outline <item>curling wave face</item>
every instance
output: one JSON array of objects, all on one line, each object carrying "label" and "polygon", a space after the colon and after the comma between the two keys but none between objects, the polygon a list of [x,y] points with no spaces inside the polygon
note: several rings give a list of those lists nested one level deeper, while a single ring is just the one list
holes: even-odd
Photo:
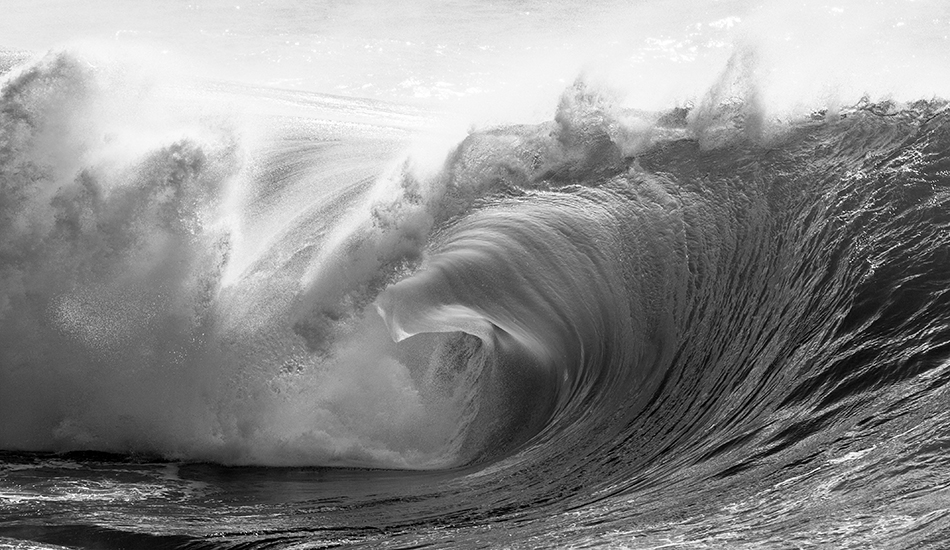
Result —
[{"label": "curling wave face", "polygon": [[[437,172],[422,175],[409,158],[385,171],[378,152],[399,150],[406,135],[361,139],[348,156],[334,157],[334,134],[300,122],[255,142],[226,124],[188,122],[156,135],[111,101],[115,83],[71,54],[57,54],[16,71],[3,82],[0,212],[0,409],[0,448],[25,450],[96,449],[230,463],[382,466],[406,468],[471,467],[449,485],[471,493],[483,512],[447,511],[458,522],[530,508],[541,518],[552,493],[563,510],[622,496],[649,510],[673,502],[703,510],[702,496],[744,480],[767,484],[830,463],[822,483],[848,479],[832,456],[876,447],[894,417],[936,427],[926,410],[937,403],[947,376],[947,113],[942,104],[864,104],[791,122],[767,121],[751,104],[709,105],[657,114],[620,111],[579,82],[566,91],[552,123],[477,131],[460,143]],[[492,488],[502,474],[520,490],[500,494]],[[889,445],[918,446],[923,429]],[[806,505],[811,485],[806,484],[792,501]],[[900,466],[874,454],[883,472]]]}]

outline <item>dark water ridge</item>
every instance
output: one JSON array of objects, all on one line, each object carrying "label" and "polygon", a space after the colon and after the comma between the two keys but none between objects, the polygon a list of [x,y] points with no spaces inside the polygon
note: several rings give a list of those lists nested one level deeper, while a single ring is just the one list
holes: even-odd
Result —
[{"label": "dark water ridge", "polygon": [[[396,194],[368,201],[371,222],[348,234],[342,254],[330,254],[324,270],[309,278],[304,255],[329,246],[272,247],[247,270],[236,290],[217,292],[231,248],[226,233],[194,225],[234,171],[235,148],[182,143],[155,156],[140,174],[164,174],[111,195],[90,170],[52,192],[52,232],[24,231],[12,201],[30,202],[48,176],[25,152],[37,116],[25,87],[3,87],[0,212],[0,242],[2,396],[3,428],[0,494],[0,537],[88,547],[243,547],[584,546],[941,548],[947,537],[946,383],[950,377],[950,233],[950,118],[944,102],[866,103],[793,121],[767,121],[750,105],[738,104],[656,114],[621,112],[579,83],[567,91],[552,123],[475,131],[453,151],[438,174],[423,179],[408,168],[395,171]],[[61,340],[52,358],[87,370],[73,376],[114,376],[108,362],[158,366],[177,354],[249,356],[247,362],[215,362],[210,377],[292,345],[296,357],[345,357],[338,343],[362,334],[393,336],[392,350],[444,424],[429,432],[410,423],[394,446],[401,460],[422,448],[450,458],[430,470],[230,467],[201,462],[254,463],[252,451],[178,441],[197,406],[147,425],[138,418],[155,408],[126,408],[128,432],[90,414],[52,405],[65,391],[36,395],[35,380],[22,371],[38,364],[20,341],[35,332]],[[143,235],[163,230],[162,256],[180,266],[148,272],[164,288],[149,299],[186,289],[180,309],[161,309],[128,333],[105,326],[102,337],[47,320],[67,287],[113,277],[131,264],[128,243],[89,244],[89,239],[134,234],[144,218]],[[322,243],[347,221],[332,205],[369,200],[365,181],[297,217],[280,244],[318,226]],[[278,322],[251,339],[238,317],[271,297],[261,287],[295,288],[275,275],[291,270],[297,289],[279,308]],[[280,359],[275,370],[247,371],[246,378],[271,377],[282,392],[306,391],[310,363]],[[165,456],[162,462],[94,455],[26,454],[83,442],[78,432],[100,449]],[[379,460],[374,448],[346,449],[317,456],[316,461]],[[28,399],[47,399],[60,416],[37,424]],[[234,431],[253,443],[268,426],[249,420]],[[151,332],[156,343],[129,349],[124,343]],[[381,417],[343,408],[347,422]],[[142,298],[117,296],[107,302],[117,308]],[[362,386],[347,396],[387,396]],[[48,270],[47,261],[65,258],[66,269]],[[216,414],[245,414],[226,402]],[[171,374],[189,376],[187,358]],[[73,310],[95,320],[85,301]],[[187,342],[183,348],[163,349],[164,341]],[[291,454],[306,451],[277,438]],[[144,425],[160,433],[137,436]],[[22,274],[41,278],[31,287]]]}]

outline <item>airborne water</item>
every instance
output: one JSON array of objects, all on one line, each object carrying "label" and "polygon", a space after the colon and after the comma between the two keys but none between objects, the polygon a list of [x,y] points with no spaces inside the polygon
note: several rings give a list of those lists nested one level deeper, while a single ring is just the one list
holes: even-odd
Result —
[{"label": "airborne water", "polygon": [[14,548],[457,548],[944,548],[950,545],[950,435],[946,426],[950,370],[950,154],[950,8],[941,2],[755,4],[717,1],[701,9],[676,2],[519,2],[501,6],[451,2],[259,2],[17,3],[0,7],[0,544]]}]

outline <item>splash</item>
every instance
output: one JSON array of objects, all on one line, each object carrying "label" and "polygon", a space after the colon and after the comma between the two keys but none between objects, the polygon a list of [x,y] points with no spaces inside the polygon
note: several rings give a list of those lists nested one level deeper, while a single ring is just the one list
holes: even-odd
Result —
[{"label": "splash", "polygon": [[[313,290],[297,283],[314,262],[297,263],[294,230],[272,233],[278,241],[268,256],[244,244],[247,218],[233,213],[246,191],[278,199],[286,181],[247,183],[256,169],[246,148],[254,142],[224,118],[181,113],[182,104],[129,85],[121,68],[100,69],[79,53],[54,53],[7,76],[2,87],[3,140],[0,227],[0,313],[3,392],[1,446],[12,449],[95,449],[243,463],[336,463],[402,466],[438,465],[456,459],[453,443],[464,430],[464,405],[454,417],[449,402],[467,402],[469,396],[452,394],[445,383],[424,383],[434,376],[424,353],[415,374],[401,360],[377,315],[366,316],[358,303],[337,320],[333,341],[319,350],[300,334],[302,303],[311,303]],[[296,222],[308,229],[334,221],[322,210],[301,213]],[[322,275],[312,286],[333,287],[332,275]],[[438,342],[425,348],[439,355]]]}]

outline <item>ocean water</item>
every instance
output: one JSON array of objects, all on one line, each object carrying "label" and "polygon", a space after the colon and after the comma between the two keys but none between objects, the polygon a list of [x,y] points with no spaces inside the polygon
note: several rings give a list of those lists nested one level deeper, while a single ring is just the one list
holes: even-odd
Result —
[{"label": "ocean water", "polygon": [[950,548],[950,108],[950,6],[938,1],[757,3],[619,2],[309,2],[3,2],[0,23],[0,548],[39,548]]}]

